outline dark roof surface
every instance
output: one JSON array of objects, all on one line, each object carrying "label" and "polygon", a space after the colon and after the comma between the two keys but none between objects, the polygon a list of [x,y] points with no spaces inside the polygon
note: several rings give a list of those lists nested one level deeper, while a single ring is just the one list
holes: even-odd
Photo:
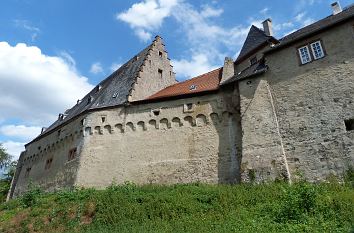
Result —
[{"label": "dark roof surface", "polygon": [[343,10],[342,12],[335,15],[331,15],[325,18],[307,26],[296,31],[288,35],[287,35],[280,40],[280,43],[275,46],[264,53],[267,53],[275,51],[278,49],[291,44],[299,40],[309,36],[314,35],[313,34],[342,22],[354,17],[354,5],[351,5]]},{"label": "dark roof surface", "polygon": [[[147,98],[147,100],[159,99],[168,97],[179,96],[209,91],[218,90],[222,74],[222,67],[209,72],[183,82],[177,83],[166,88],[158,92]],[[190,87],[194,84],[195,89]]]},{"label": "dark roof surface", "polygon": [[238,62],[242,60],[249,55],[253,51],[263,44],[270,40],[276,40],[271,36],[267,36],[264,31],[260,29],[253,25],[252,25],[250,29],[246,39],[240,52],[240,53],[235,62],[237,63]]},{"label": "dark roof surface", "polygon": [[65,112],[65,117],[61,120],[59,119],[56,121],[37,137],[33,141],[54,129],[59,126],[69,121],[85,111],[90,110],[124,104],[128,102],[128,96],[131,90],[139,71],[145,60],[152,45],[151,44],[123,65],[100,83],[92,90],[78,103],[70,109]]},{"label": "dark roof surface", "polygon": [[220,84],[223,85],[225,85],[231,83],[235,81],[241,80],[243,79],[252,77],[256,75],[261,74],[266,72],[268,68],[266,64],[265,65],[264,60],[261,60],[245,69],[241,72],[235,75],[229,79]]}]

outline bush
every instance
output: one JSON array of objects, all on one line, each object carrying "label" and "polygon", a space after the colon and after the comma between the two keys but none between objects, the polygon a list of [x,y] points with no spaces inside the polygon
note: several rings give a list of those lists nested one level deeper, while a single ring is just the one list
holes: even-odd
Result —
[{"label": "bush", "polygon": [[40,197],[42,194],[42,192],[40,188],[35,186],[30,185],[29,188],[29,190],[21,197],[21,201],[25,208],[26,207],[31,207],[35,205],[38,201]]}]

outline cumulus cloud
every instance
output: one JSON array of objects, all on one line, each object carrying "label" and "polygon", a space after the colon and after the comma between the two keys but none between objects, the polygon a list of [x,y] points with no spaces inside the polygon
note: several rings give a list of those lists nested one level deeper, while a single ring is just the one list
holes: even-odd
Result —
[{"label": "cumulus cloud", "polygon": [[93,63],[90,68],[90,72],[94,74],[104,73],[103,72],[103,68],[100,62],[95,62],[97,63]]},{"label": "cumulus cloud", "polygon": [[87,79],[76,72],[76,70],[64,58],[44,55],[37,46],[27,46],[26,44],[20,43],[15,46],[11,46],[6,42],[0,42],[0,110],[0,119],[20,119],[27,125],[35,125],[46,126],[56,119],[57,114],[74,105],[77,99],[82,98],[93,86],[89,84]]},{"label": "cumulus cloud", "polygon": [[220,9],[214,8],[208,5],[205,5],[201,8],[203,8],[200,14],[201,14],[201,16],[205,18],[212,17],[217,17],[221,15],[224,11],[223,9],[219,8]]},{"label": "cumulus cloud", "polygon": [[116,17],[117,19],[127,23],[134,29],[136,34],[141,40],[146,41],[151,39],[151,33],[148,31],[153,31],[159,28],[162,24],[163,20],[171,14],[171,9],[178,4],[179,0],[144,0],[144,1],[132,5],[127,11],[117,14]]},{"label": "cumulus cloud", "polygon": [[175,70],[178,71],[179,75],[189,78],[205,73],[216,68],[218,68],[217,67],[209,63],[209,60],[206,54],[194,54],[190,60],[183,59],[179,60],[173,60],[171,61],[173,65]]},{"label": "cumulus cloud", "polygon": [[2,125],[4,126],[0,126],[0,134],[1,134],[8,137],[16,138],[28,141],[39,135],[41,131],[41,127],[30,126],[20,125]]}]

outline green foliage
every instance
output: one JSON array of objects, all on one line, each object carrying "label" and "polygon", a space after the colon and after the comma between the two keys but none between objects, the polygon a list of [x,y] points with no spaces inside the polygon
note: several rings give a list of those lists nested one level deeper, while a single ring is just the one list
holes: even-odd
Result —
[{"label": "green foliage", "polygon": [[31,184],[29,186],[29,190],[21,197],[22,205],[23,203],[24,207],[31,207],[35,205],[39,200],[42,194],[42,192],[40,188]]},{"label": "green foliage", "polygon": [[3,168],[7,166],[11,163],[11,158],[12,158],[6,151],[1,142],[0,144],[0,168]]},{"label": "green foliage", "polygon": [[346,184],[333,183],[311,184],[302,181],[291,185],[284,182],[268,184],[254,185],[250,184],[232,185],[181,184],[168,186],[153,185],[139,186],[132,183],[126,183],[122,185],[112,185],[104,190],[81,189],[64,190],[49,194],[41,192],[37,189],[33,188],[22,197],[0,205],[0,232],[128,232],[349,232],[354,226],[354,191],[352,187]]}]

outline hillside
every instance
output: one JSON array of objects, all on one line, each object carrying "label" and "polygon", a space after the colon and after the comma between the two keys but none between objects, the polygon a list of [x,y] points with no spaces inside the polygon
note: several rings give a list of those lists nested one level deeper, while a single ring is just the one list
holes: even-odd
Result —
[{"label": "hillside", "polygon": [[63,191],[52,194],[45,194],[34,188],[21,198],[0,205],[0,232],[11,232],[15,233],[28,232],[174,232],[352,232],[354,228],[354,188],[350,185],[342,185],[334,182],[315,185],[301,182],[290,186],[284,183],[278,183],[255,185],[210,185],[198,184],[163,186],[149,185],[140,187],[133,184],[113,185],[104,190],[87,189],[68,191]]}]

